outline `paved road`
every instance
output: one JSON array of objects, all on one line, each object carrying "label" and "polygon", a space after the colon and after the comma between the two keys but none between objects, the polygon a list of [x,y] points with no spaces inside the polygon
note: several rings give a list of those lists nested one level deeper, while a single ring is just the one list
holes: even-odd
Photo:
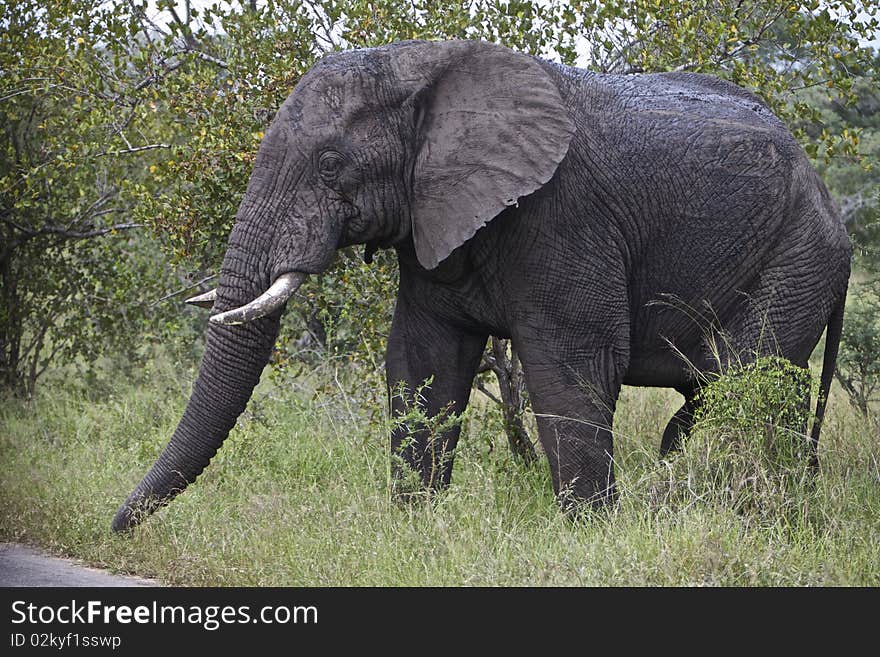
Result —
[{"label": "paved road", "polygon": [[34,548],[13,544],[0,543],[0,587],[125,587],[158,586],[158,582],[140,578],[116,575],[97,569],[85,566],[73,560],[54,557]]}]

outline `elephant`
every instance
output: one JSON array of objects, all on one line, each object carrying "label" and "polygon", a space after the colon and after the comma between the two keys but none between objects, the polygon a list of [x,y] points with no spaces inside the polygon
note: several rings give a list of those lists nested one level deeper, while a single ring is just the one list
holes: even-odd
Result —
[{"label": "elephant", "polygon": [[[691,426],[703,372],[721,372],[731,360],[773,353],[803,367],[828,328],[810,442],[813,460],[837,356],[851,257],[851,242],[830,194],[791,133],[756,95],[717,77],[685,72],[621,75],[594,73],[478,40],[412,41],[329,54],[303,75],[266,130],[230,235],[216,290],[192,300],[212,307],[203,357],[187,406],[166,448],[114,516],[113,530],[128,530],[183,490],[201,474],[243,411],[274,346],[284,305],[306,277],[326,271],[339,248],[363,244],[368,263],[376,249],[395,249],[400,282],[385,356],[391,413],[398,416],[417,403],[427,417],[464,412],[488,336],[509,338],[519,355],[556,495],[564,512],[608,508],[616,497],[612,441],[615,405],[622,385],[672,387],[685,397],[662,436],[661,452],[674,450]],[[398,426],[389,437],[400,477],[414,473],[428,493],[449,486],[460,427],[453,422],[438,436]]]}]

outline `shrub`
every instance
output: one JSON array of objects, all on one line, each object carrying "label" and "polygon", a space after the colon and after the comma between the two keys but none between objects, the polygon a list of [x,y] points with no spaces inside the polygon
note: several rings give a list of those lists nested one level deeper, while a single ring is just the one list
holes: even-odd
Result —
[{"label": "shrub", "polygon": [[810,440],[806,431],[810,406],[806,397],[811,388],[811,377],[807,371],[777,357],[769,357],[732,369],[709,383],[700,394],[693,429],[681,453],[665,463],[662,479],[652,485],[652,500],[675,508],[703,504],[728,508],[750,519],[794,521],[806,512],[809,500]]},{"label": "shrub", "polygon": [[848,304],[835,376],[847,394],[851,402],[865,418],[869,415],[870,403],[876,402],[880,393],[880,321],[877,316],[880,312],[880,297],[865,286],[861,293]]}]

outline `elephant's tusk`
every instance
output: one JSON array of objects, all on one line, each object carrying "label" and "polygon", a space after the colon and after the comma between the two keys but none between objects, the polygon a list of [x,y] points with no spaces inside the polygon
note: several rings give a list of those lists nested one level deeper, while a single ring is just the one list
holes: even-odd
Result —
[{"label": "elephant's tusk", "polygon": [[222,325],[233,325],[242,324],[265,316],[282,306],[294,293],[306,278],[306,274],[299,272],[290,272],[280,276],[275,280],[267,291],[246,305],[209,317],[212,323]]},{"label": "elephant's tusk", "polygon": [[185,303],[208,309],[212,308],[217,297],[217,290],[214,289],[207,292],[190,298],[185,300]]}]

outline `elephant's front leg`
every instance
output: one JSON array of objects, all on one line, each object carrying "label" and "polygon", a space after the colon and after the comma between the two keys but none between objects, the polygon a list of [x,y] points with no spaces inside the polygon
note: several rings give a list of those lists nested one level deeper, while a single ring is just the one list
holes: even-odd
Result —
[{"label": "elephant's front leg", "polygon": [[405,486],[399,486],[409,468],[418,474],[423,485],[429,490],[449,486],[454,452],[460,432],[460,423],[448,420],[461,415],[467,407],[471,387],[488,335],[466,332],[438,318],[401,295],[398,300],[388,344],[386,360],[386,378],[389,390],[391,410],[397,424],[391,434],[392,472],[399,493],[406,494]]}]

